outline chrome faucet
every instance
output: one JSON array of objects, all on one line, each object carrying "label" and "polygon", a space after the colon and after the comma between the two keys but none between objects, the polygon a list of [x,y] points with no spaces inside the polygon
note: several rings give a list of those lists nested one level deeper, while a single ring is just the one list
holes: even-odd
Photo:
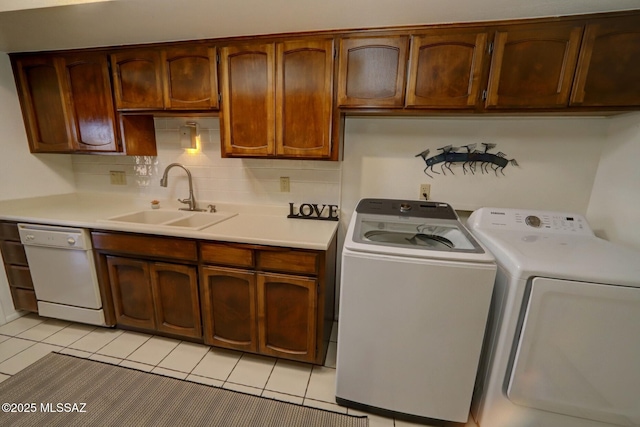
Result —
[{"label": "chrome faucet", "polygon": [[179,210],[198,211],[204,211],[204,209],[198,209],[197,207],[195,198],[193,192],[192,176],[190,172],[187,168],[182,165],[178,163],[173,163],[168,165],[165,169],[162,177],[159,184],[163,187],[167,187],[168,181],[168,173],[170,169],[174,167],[178,167],[182,168],[186,172],[188,177],[189,191],[189,197],[186,199],[177,199],[181,203],[188,204],[188,208],[179,208]]}]

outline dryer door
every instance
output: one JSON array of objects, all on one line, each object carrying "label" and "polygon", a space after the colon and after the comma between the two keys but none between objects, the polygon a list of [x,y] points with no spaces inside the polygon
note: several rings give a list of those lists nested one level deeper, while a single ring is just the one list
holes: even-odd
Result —
[{"label": "dryer door", "polygon": [[532,283],[529,299],[507,389],[508,398],[517,404],[553,412],[625,426],[640,426],[640,407],[637,400],[640,395],[640,288],[607,285],[543,278],[535,278]]}]

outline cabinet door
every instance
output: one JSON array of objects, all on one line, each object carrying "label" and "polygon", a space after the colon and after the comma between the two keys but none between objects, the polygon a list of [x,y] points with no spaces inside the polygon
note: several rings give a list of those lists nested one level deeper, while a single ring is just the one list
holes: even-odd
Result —
[{"label": "cabinet door", "polygon": [[225,47],[221,49],[220,75],[222,92],[222,109],[220,115],[223,157],[234,156],[266,156],[275,154],[275,120],[274,81],[274,44],[258,44],[254,45]]},{"label": "cabinet door", "polygon": [[404,90],[408,47],[409,41],[407,36],[388,37],[346,38],[340,39],[340,47],[338,83],[338,105],[346,107],[375,107],[379,108],[400,107],[404,106]]},{"label": "cabinet door", "polygon": [[115,111],[112,99],[112,94],[107,56],[103,54],[81,54],[61,57],[64,69],[63,91],[69,98],[69,110],[71,118],[74,149],[82,151],[100,151],[113,152],[118,150]]},{"label": "cabinet door", "polygon": [[158,51],[150,49],[145,49],[117,52],[111,55],[111,59],[114,87],[114,92],[117,109],[160,109],[164,108],[162,86],[162,69],[160,55]]},{"label": "cabinet door", "polygon": [[218,90],[216,64],[216,49],[212,47],[202,46],[179,47],[162,50],[162,62],[164,66],[164,104],[167,109],[218,109]]},{"label": "cabinet door", "polygon": [[107,256],[107,261],[110,285],[113,298],[117,324],[153,330],[156,328],[153,297],[149,272],[149,266],[147,262],[125,258]]},{"label": "cabinet door", "polygon": [[275,356],[281,356],[290,359],[312,362],[316,356],[317,304],[317,281],[313,279],[295,276],[258,273],[258,311],[259,349],[260,353]]},{"label": "cabinet door", "polygon": [[276,115],[276,152],[277,156],[317,158],[329,157],[331,153],[331,139],[334,61],[333,39],[318,40],[283,42],[277,44]]},{"label": "cabinet door", "polygon": [[196,338],[202,337],[199,296],[198,295],[197,271],[195,267],[183,265],[160,263],[151,263],[150,268],[150,274],[155,310],[156,330],[163,332]]},{"label": "cabinet door", "polygon": [[495,34],[494,49],[490,72],[486,106],[496,108],[556,108],[567,107],[583,30],[582,25],[570,23],[555,24],[547,24],[500,30]]},{"label": "cabinet door", "polygon": [[484,67],[487,38],[486,32],[474,32],[468,33],[435,31],[427,34],[413,36],[411,41],[410,66],[407,86],[406,107],[438,108],[474,108],[479,101],[482,72]]},{"label": "cabinet door", "polygon": [[206,344],[253,352],[257,351],[256,282],[255,273],[249,271],[212,267],[203,267],[201,278],[202,306],[204,329],[204,340]]},{"label": "cabinet door", "polygon": [[62,92],[61,83],[60,68],[56,65],[59,61],[50,56],[35,56],[16,59],[14,66],[22,107],[23,115],[31,152],[69,152],[73,150],[71,138],[72,132],[68,115],[67,105]]},{"label": "cabinet door", "polygon": [[605,19],[588,24],[585,31],[571,101],[571,105],[592,106],[640,106],[640,15],[627,17],[610,19]]}]

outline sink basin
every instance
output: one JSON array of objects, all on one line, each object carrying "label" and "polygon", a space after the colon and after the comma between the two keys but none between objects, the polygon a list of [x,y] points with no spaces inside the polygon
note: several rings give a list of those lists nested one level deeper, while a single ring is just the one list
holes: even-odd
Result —
[{"label": "sink basin", "polygon": [[146,226],[179,228],[195,230],[200,230],[233,217],[238,213],[228,212],[217,212],[213,213],[205,212],[178,211],[166,210],[142,210],[108,218],[103,222],[125,223]]},{"label": "sink basin", "polygon": [[169,221],[183,218],[184,214],[177,211],[153,210],[143,210],[109,218],[108,221],[128,222],[132,223],[151,224],[161,224]]},{"label": "sink basin", "polygon": [[236,213],[219,212],[211,213],[206,213],[202,212],[200,213],[193,213],[176,220],[172,220],[168,222],[164,223],[164,225],[174,227],[181,227],[199,230],[237,215]]}]

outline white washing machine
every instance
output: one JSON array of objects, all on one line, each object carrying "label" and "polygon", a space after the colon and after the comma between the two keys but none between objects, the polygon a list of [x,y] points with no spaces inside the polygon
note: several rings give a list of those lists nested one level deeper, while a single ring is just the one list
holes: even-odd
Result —
[{"label": "white washing machine", "polygon": [[473,212],[468,221],[469,230],[496,256],[498,270],[486,341],[472,407],[472,414],[481,427],[577,427],[640,426],[640,253],[608,242],[595,236],[584,217],[576,214],[508,209],[483,208]]},{"label": "white washing machine", "polygon": [[496,272],[495,260],[470,234],[459,221],[455,211],[446,203],[376,199],[362,199],[358,205],[351,220],[343,248],[342,262],[336,381],[336,401],[342,405],[414,420],[435,419],[467,422]]}]

